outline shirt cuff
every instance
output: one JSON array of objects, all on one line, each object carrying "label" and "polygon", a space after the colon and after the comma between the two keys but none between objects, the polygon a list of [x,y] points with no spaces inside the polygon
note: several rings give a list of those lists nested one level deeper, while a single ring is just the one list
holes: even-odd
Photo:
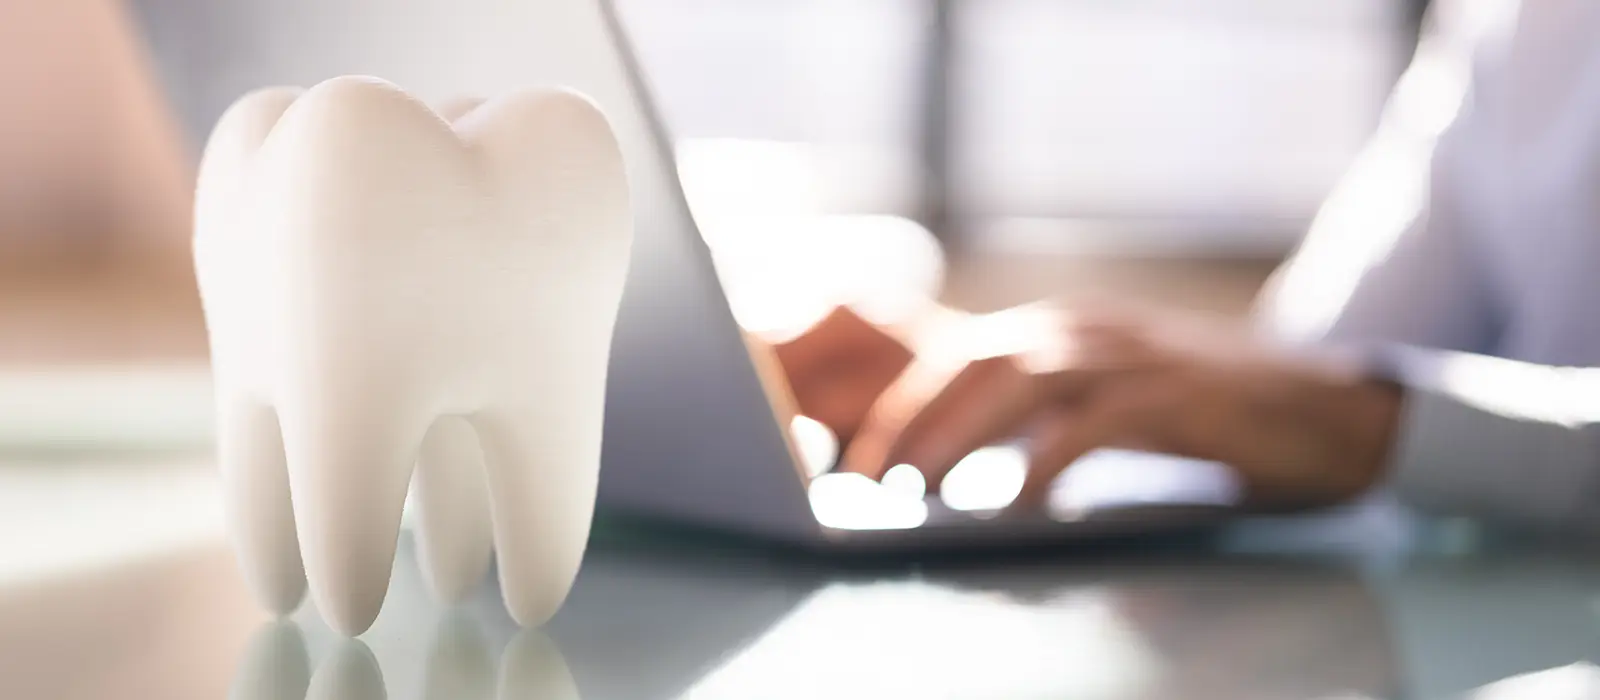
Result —
[{"label": "shirt cuff", "polygon": [[1411,348],[1392,348],[1382,351],[1373,373],[1405,386],[1401,420],[1389,458],[1388,483],[1402,498],[1426,512],[1510,520],[1537,526],[1562,526],[1584,517],[1595,475],[1594,453],[1582,425],[1559,409],[1576,387],[1564,385],[1559,369],[1488,357]]}]

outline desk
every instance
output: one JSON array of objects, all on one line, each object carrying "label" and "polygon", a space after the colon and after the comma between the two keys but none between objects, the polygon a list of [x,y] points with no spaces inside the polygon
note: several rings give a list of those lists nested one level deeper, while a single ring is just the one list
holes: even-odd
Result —
[{"label": "desk", "polygon": [[1458,542],[1455,554],[1421,551],[1380,557],[1264,554],[1218,546],[851,569],[726,549],[674,549],[619,542],[593,545],[569,603],[544,631],[517,631],[487,584],[463,605],[447,610],[431,602],[405,542],[385,608],[374,628],[355,644],[330,632],[308,606],[288,622],[271,622],[246,594],[222,539],[212,477],[200,457],[139,464],[0,464],[0,698],[322,700],[527,697],[638,698],[1086,698],[1297,699],[1451,697],[1509,676],[1546,671],[1494,697],[1600,698],[1600,682],[1589,668],[1564,666],[1600,655],[1600,554],[1555,547],[1476,547]]}]

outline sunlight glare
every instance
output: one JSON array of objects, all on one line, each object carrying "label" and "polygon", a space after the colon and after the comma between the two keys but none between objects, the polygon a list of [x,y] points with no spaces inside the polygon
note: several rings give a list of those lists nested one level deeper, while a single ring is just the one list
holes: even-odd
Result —
[{"label": "sunlight glare", "polygon": [[763,697],[785,700],[820,698],[1113,698],[1174,697],[1160,692],[1165,668],[1159,654],[1104,590],[1072,590],[1042,602],[1023,602],[998,591],[966,590],[918,581],[866,584],[833,584],[815,593],[745,647],[712,668],[679,697],[683,700],[714,700],[750,697],[750,688],[761,688]]},{"label": "sunlight glare", "polygon": [[680,177],[697,224],[711,252],[734,315],[743,329],[770,343],[784,343],[804,333],[837,307],[848,306],[869,321],[883,326],[903,322],[931,306],[942,285],[945,264],[939,243],[925,227],[904,217],[883,215],[825,215],[818,194],[820,173],[814,145],[746,139],[684,139],[677,144]]},{"label": "sunlight glare", "polygon": [[941,499],[948,508],[960,511],[998,510],[1010,505],[1021,491],[1026,473],[1027,456],[1019,446],[992,446],[976,450],[960,461],[945,478],[940,489]]},{"label": "sunlight glare", "polygon": [[1467,55],[1453,47],[1425,44],[1408,70],[1400,78],[1377,131],[1320,208],[1301,247],[1270,283],[1260,314],[1268,332],[1293,343],[1322,339],[1348,303],[1366,272],[1388,258],[1401,236],[1414,225],[1425,225],[1432,156],[1437,138],[1455,119],[1464,100],[1469,68]]},{"label": "sunlight glare", "polygon": [[1586,700],[1600,696],[1600,668],[1585,662],[1572,664],[1512,677],[1481,687],[1469,695],[1470,700],[1522,700],[1526,698],[1538,698],[1544,700]]},{"label": "sunlight glare", "polygon": [[808,476],[814,478],[826,473],[831,469],[838,456],[838,441],[832,430],[822,423],[805,415],[796,415],[791,422],[790,429],[793,442]]},{"label": "sunlight glare", "polygon": [[815,519],[825,527],[850,530],[910,529],[921,526],[927,520],[927,507],[923,500],[908,498],[861,474],[849,473],[828,473],[815,478],[809,486],[808,495]]},{"label": "sunlight glare", "polygon": [[911,464],[899,464],[891,468],[883,475],[881,482],[885,488],[910,498],[921,499],[926,496],[926,481],[921,472]]}]

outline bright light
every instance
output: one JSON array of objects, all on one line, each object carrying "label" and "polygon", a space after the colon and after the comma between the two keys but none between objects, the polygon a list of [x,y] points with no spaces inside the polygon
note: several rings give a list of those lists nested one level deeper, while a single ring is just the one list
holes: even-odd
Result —
[{"label": "bright light", "polygon": [[696,223],[712,254],[734,316],[742,328],[771,343],[781,343],[799,335],[824,317],[830,308],[826,295],[815,293],[813,281],[828,262],[825,251],[804,237],[803,226],[820,215],[816,187],[818,176],[812,147],[806,144],[744,139],[681,139],[676,145],[679,176]]},{"label": "bright light", "polygon": [[743,329],[770,343],[782,343],[799,336],[824,318],[837,304],[828,286],[820,282],[830,274],[831,254],[819,241],[805,239],[797,229],[803,220],[774,218],[742,225],[749,235],[741,239],[729,239],[712,248],[719,275],[735,319]]},{"label": "bright light", "polygon": [[[1294,343],[1321,340],[1350,301],[1366,272],[1388,258],[1401,235],[1420,221],[1428,195],[1430,159],[1437,136],[1457,117],[1466,90],[1470,65],[1465,54],[1449,46],[1426,44],[1398,83],[1378,130],[1322,205],[1300,250],[1275,278],[1259,312],[1268,332]],[[1505,18],[1475,17],[1476,24],[1502,22]],[[1469,5],[1499,6],[1506,3],[1465,3]]]},{"label": "bright light", "polygon": [[[1050,512],[1063,515],[1082,513],[1108,507],[1170,503],[1205,505],[1225,505],[1238,502],[1242,491],[1237,476],[1221,463],[1129,450],[1101,449],[1090,452],[1072,464],[1052,486],[1049,501]],[[1009,507],[1019,494],[1026,477],[1027,453],[1020,446],[989,446],[970,453],[944,479],[940,496],[946,507],[961,511],[986,511]]]},{"label": "bright light", "polygon": [[899,464],[889,469],[882,478],[881,482],[885,488],[909,498],[922,499],[926,494],[926,484],[924,476],[916,467],[908,464]]},{"label": "bright light", "polygon": [[870,322],[885,325],[903,323],[931,305],[941,286],[944,272],[943,255],[935,238],[922,226],[904,217],[873,215],[824,215],[817,193],[821,178],[812,145],[733,139],[689,139],[678,143],[679,172],[695,218],[713,256],[736,319],[745,330],[770,343],[782,343],[801,335],[838,306],[849,306]]},{"label": "bright light", "polygon": [[923,582],[835,584],[818,591],[747,646],[695,681],[679,700],[715,700],[750,697],[754,687],[761,697],[781,700],[841,697],[862,698],[1134,698],[1182,696],[1182,690],[1162,686],[1169,666],[1144,639],[1136,623],[1119,611],[1113,597],[1095,589],[1073,591],[1039,602],[1022,602],[992,591],[961,590]]},{"label": "bright light", "polygon": [[852,216],[798,217],[742,220],[743,237],[725,236],[712,249],[735,316],[743,328],[773,342],[783,342],[809,329],[835,307],[848,306],[870,322],[880,325],[900,324],[912,319],[933,304],[943,279],[943,256],[930,232],[910,220],[889,216]]},{"label": "bright light", "polygon": [[922,500],[910,498],[862,475],[853,473],[828,473],[815,478],[808,489],[809,500],[816,520],[825,527],[852,530],[910,529],[921,526],[927,520],[927,506]]},{"label": "bright light", "polygon": [[1471,700],[1521,700],[1525,698],[1575,699],[1600,697],[1600,670],[1588,663],[1577,663],[1571,665],[1553,668],[1504,679],[1476,690],[1469,696]]},{"label": "bright light", "polygon": [[906,218],[893,216],[829,216],[816,220],[812,235],[826,242],[839,271],[831,282],[835,287],[830,293],[838,303],[849,305],[866,320],[881,325],[904,323],[931,304],[939,292],[944,277],[944,263],[942,251],[933,235],[921,225]]},{"label": "bright light", "polygon": [[993,446],[976,450],[960,461],[944,479],[940,492],[942,501],[949,508],[960,511],[1001,510],[1011,504],[1020,492],[1026,476],[1027,456],[1021,448],[1010,446]]},{"label": "bright light", "polygon": [[210,546],[224,542],[225,520],[216,470],[208,456],[178,459],[156,453],[142,457],[135,452],[92,458],[75,464],[48,459],[22,461],[21,456],[7,457],[0,466],[0,553],[0,588],[113,567],[203,545]]},{"label": "bright light", "polygon": [[1600,420],[1600,370],[1585,368],[1553,367],[1534,365],[1498,358],[1467,354],[1449,354],[1442,357],[1419,356],[1424,362],[1411,362],[1406,368],[1420,380],[1442,388],[1452,396],[1481,409],[1508,416],[1578,425]]},{"label": "bright light", "polygon": [[1324,336],[1349,302],[1367,271],[1387,259],[1401,235],[1419,219],[1427,189],[1427,158],[1430,143],[1408,135],[1380,133],[1356,160],[1322,206],[1297,255],[1276,276],[1262,314],[1274,334],[1291,341],[1313,340]]},{"label": "bright light", "polygon": [[682,139],[675,143],[677,167],[685,194],[709,246],[716,247],[730,240],[762,236],[764,231],[741,228],[741,224],[756,219],[811,217],[818,213],[817,168],[813,145],[801,143],[751,139]]},{"label": "bright light", "polygon": [[808,476],[814,478],[826,473],[831,469],[838,456],[838,441],[834,434],[826,425],[807,416],[796,415],[791,422],[790,429],[792,439]]},{"label": "bright light", "polygon": [[1068,318],[1065,313],[1049,304],[1036,303],[1013,307],[985,314],[973,314],[947,309],[927,316],[912,331],[909,340],[920,364],[949,368],[952,372],[975,360],[1014,355],[1022,361],[1022,369],[1032,372],[1055,371],[1070,360],[1070,348],[1060,330]]},{"label": "bright light", "polygon": [[1242,495],[1242,487],[1237,476],[1223,464],[1212,461],[1192,459],[1157,453],[1116,449],[1098,449],[1088,453],[1074,462],[1054,484],[1048,501],[1052,513],[1072,514],[1112,507],[1170,503],[1201,505],[1225,505],[1237,503]]}]

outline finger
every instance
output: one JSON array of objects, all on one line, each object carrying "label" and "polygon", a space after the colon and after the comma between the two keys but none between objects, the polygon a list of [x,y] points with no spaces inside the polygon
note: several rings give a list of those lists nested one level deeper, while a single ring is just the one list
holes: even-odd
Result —
[{"label": "finger", "polygon": [[[1072,333],[1069,328],[1029,335],[1035,346],[1014,355],[985,357],[965,364],[918,360],[879,400],[845,452],[844,469],[876,479],[896,464],[909,463],[923,472],[931,491],[966,453],[1015,434],[1017,427],[1032,418],[1045,403],[1073,400],[1101,378],[1138,370],[1150,363],[1138,340],[1107,325]],[[967,333],[982,330],[969,325]]]},{"label": "finger", "polygon": [[774,347],[773,352],[786,377],[799,413],[827,425],[841,440],[851,440],[875,401],[909,365],[912,359],[910,349],[885,332],[870,324],[842,306],[798,338]]},{"label": "finger", "polygon": [[957,463],[973,451],[1018,434],[1023,426],[1042,409],[1046,399],[1037,377],[1023,370],[1008,356],[975,361],[959,374],[908,423],[896,438],[888,453],[888,465],[911,464],[923,474],[928,492],[938,493],[944,479]]},{"label": "finger", "polygon": [[845,447],[840,463],[840,471],[859,473],[874,479],[880,478],[890,465],[886,464],[889,450],[901,430],[959,372],[960,368],[933,364],[919,360],[914,362],[885,390],[873,401],[858,430]]},{"label": "finger", "polygon": [[791,378],[790,388],[797,413],[818,421],[830,428],[841,440],[848,441],[854,438],[880,396],[893,384],[902,369],[881,362],[876,365],[839,366],[820,374]]},{"label": "finger", "polygon": [[923,473],[930,492],[937,491],[944,477],[960,459],[977,448],[1015,434],[1017,427],[1038,410],[1043,399],[1036,378],[1021,369],[1009,357],[983,359],[969,364],[899,426],[885,426],[886,435],[882,438],[887,445],[877,463],[869,465],[871,472],[878,474],[897,464],[910,464]]},{"label": "finger", "polygon": [[1083,410],[1061,411],[1055,419],[1048,422],[1036,433],[1030,447],[1027,472],[1022,488],[1015,502],[1018,507],[1036,508],[1046,506],[1054,480],[1073,463],[1091,450],[1110,445],[1117,436],[1117,422],[1108,410],[1088,408]]},{"label": "finger", "polygon": [[1062,375],[1063,381],[1074,382],[1086,374],[1129,373],[1148,370],[1159,363],[1161,356],[1138,329],[1106,322],[1094,323],[1079,320],[1069,323],[1059,335],[1056,342],[1043,344],[1028,353],[1027,362],[1035,372],[1048,375]]},{"label": "finger", "polygon": [[1170,416],[1172,401],[1172,379],[1158,373],[1148,373],[1136,378],[1126,376],[1086,387],[1076,403],[1060,410],[1060,419],[1043,424],[1035,434],[1031,445],[1027,475],[1016,503],[1025,507],[1046,506],[1054,480],[1087,453],[1098,448],[1117,448],[1163,452],[1172,451],[1173,441],[1164,416]]}]

